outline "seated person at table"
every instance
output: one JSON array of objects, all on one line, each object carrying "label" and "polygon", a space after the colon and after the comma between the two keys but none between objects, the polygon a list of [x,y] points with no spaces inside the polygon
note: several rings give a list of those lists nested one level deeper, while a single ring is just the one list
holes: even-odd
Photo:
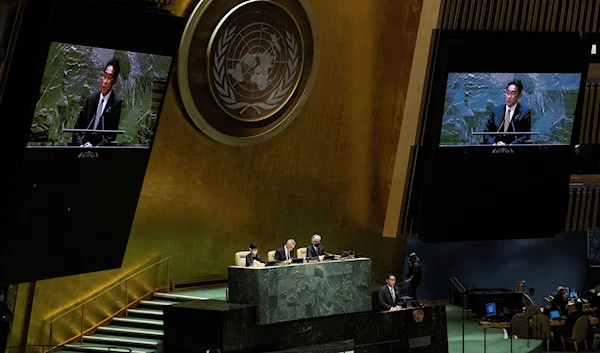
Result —
[{"label": "seated person at table", "polygon": [[564,337],[571,337],[573,329],[575,324],[578,319],[587,315],[587,314],[582,311],[583,306],[582,302],[578,300],[575,304],[576,311],[570,313],[567,317],[564,327],[561,327],[554,332],[558,333]]},{"label": "seated person at table", "polygon": [[546,302],[546,304],[544,308],[544,314],[549,317],[550,317],[550,312],[554,311],[558,311],[560,315],[560,309],[556,304],[554,301],[554,297],[551,295],[548,297],[544,298]]},{"label": "seated person at table", "polygon": [[393,273],[389,273],[386,277],[386,282],[387,284],[380,288],[379,293],[379,303],[381,311],[395,311],[401,309],[400,303],[402,303],[403,299],[396,284],[396,277]]},{"label": "seated person at table", "polygon": [[589,311],[595,315],[597,311],[598,307],[598,298],[596,294],[595,293],[594,289],[591,289],[591,290],[587,292],[586,297],[587,301],[589,304]]},{"label": "seated person at table", "polygon": [[324,247],[320,244],[321,238],[321,236],[317,234],[314,234],[311,239],[311,245],[307,247],[307,251],[306,258],[308,260],[323,260],[324,256],[328,256],[329,254],[328,253],[324,251]]},{"label": "seated person at table", "polygon": [[250,248],[250,252],[251,253],[246,256],[246,267],[252,266],[263,267],[264,267],[264,264],[262,260],[258,254],[258,247],[256,243],[251,243],[249,247]]},{"label": "seated person at table", "polygon": [[275,260],[279,262],[292,263],[293,258],[293,254],[292,250],[293,250],[296,244],[295,240],[293,239],[288,239],[285,245],[275,251]]},{"label": "seated person at table", "polygon": [[555,304],[559,307],[561,315],[565,314],[568,303],[568,293],[564,287],[560,286],[557,289],[556,293],[554,296],[554,300]]}]

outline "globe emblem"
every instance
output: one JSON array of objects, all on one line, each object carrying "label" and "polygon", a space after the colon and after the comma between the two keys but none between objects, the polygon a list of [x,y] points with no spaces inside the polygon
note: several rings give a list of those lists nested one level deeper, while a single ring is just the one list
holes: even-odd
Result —
[{"label": "globe emblem", "polygon": [[300,32],[294,20],[279,4],[271,2],[260,2],[270,4],[267,9],[263,8],[259,11],[241,11],[234,9],[224,19],[214,32],[208,51],[208,59],[209,83],[213,96],[220,107],[228,114],[238,120],[253,122],[268,118],[284,107],[295,91],[302,73],[303,52]]}]

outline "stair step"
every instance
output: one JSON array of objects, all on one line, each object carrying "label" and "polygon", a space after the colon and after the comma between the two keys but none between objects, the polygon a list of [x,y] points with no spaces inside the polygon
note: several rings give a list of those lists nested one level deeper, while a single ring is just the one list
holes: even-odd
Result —
[{"label": "stair step", "polygon": [[161,308],[161,310],[153,309],[128,309],[127,312],[128,317],[132,316],[135,317],[143,317],[148,318],[161,319],[163,316],[163,312]]},{"label": "stair step", "polygon": [[70,352],[87,352],[94,353],[109,352],[110,347],[110,353],[130,353],[130,349],[132,353],[155,353],[157,349],[140,348],[124,346],[83,343],[77,343],[75,344],[69,344],[65,345],[66,350],[60,351],[65,353]]},{"label": "stair step", "polygon": [[119,317],[111,319],[113,323],[124,326],[141,327],[154,328],[158,329],[162,329],[163,325],[164,324],[162,320],[151,319],[134,317]]},{"label": "stair step", "polygon": [[164,306],[170,306],[175,304],[179,304],[181,302],[173,301],[152,300],[141,300],[139,304],[139,306],[144,306],[148,307],[161,308]]},{"label": "stair step", "polygon": [[113,344],[117,345],[121,344],[126,346],[154,348],[158,346],[163,341],[158,340],[143,338],[137,338],[122,336],[112,335],[97,334],[90,336],[84,336],[84,342],[95,343]]},{"label": "stair step", "polygon": [[128,336],[136,335],[145,336],[150,336],[160,338],[164,337],[164,332],[161,330],[156,330],[140,328],[136,328],[124,326],[119,326],[111,325],[109,326],[102,326],[98,328],[99,333],[100,332],[109,334],[113,333],[118,334],[125,334]]},{"label": "stair step", "polygon": [[209,300],[209,298],[186,295],[181,294],[163,293],[154,293],[153,296],[154,297],[162,299],[168,299],[181,302],[183,301],[198,300]]}]

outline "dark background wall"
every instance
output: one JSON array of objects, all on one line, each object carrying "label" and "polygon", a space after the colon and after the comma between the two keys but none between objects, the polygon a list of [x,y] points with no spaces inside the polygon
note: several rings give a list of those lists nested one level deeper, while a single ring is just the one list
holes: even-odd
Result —
[{"label": "dark background wall", "polygon": [[566,232],[558,235],[554,238],[442,243],[424,243],[416,237],[409,238],[406,249],[408,253],[416,251],[421,260],[423,271],[423,278],[417,294],[420,299],[442,299],[448,297],[448,286],[445,280],[451,277],[457,277],[461,282],[472,284],[480,288],[507,288],[516,291],[517,281],[522,280],[526,281],[526,294],[530,288],[535,288],[535,293],[532,297],[536,304],[543,305],[545,296],[556,290],[557,286],[562,285],[575,288],[580,294],[587,289],[587,236],[585,232]]}]

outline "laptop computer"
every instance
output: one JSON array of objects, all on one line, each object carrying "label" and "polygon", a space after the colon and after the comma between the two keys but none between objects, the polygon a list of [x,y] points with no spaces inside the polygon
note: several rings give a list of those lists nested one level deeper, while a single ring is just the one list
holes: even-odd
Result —
[{"label": "laptop computer", "polygon": [[292,261],[292,263],[302,263],[304,262],[304,258],[293,258]]},{"label": "laptop computer", "polygon": [[578,297],[577,292],[570,292],[570,298],[576,298]]},{"label": "laptop computer", "polygon": [[550,311],[550,318],[551,320],[556,319],[560,319],[560,314],[558,310],[553,310],[555,311]]}]

